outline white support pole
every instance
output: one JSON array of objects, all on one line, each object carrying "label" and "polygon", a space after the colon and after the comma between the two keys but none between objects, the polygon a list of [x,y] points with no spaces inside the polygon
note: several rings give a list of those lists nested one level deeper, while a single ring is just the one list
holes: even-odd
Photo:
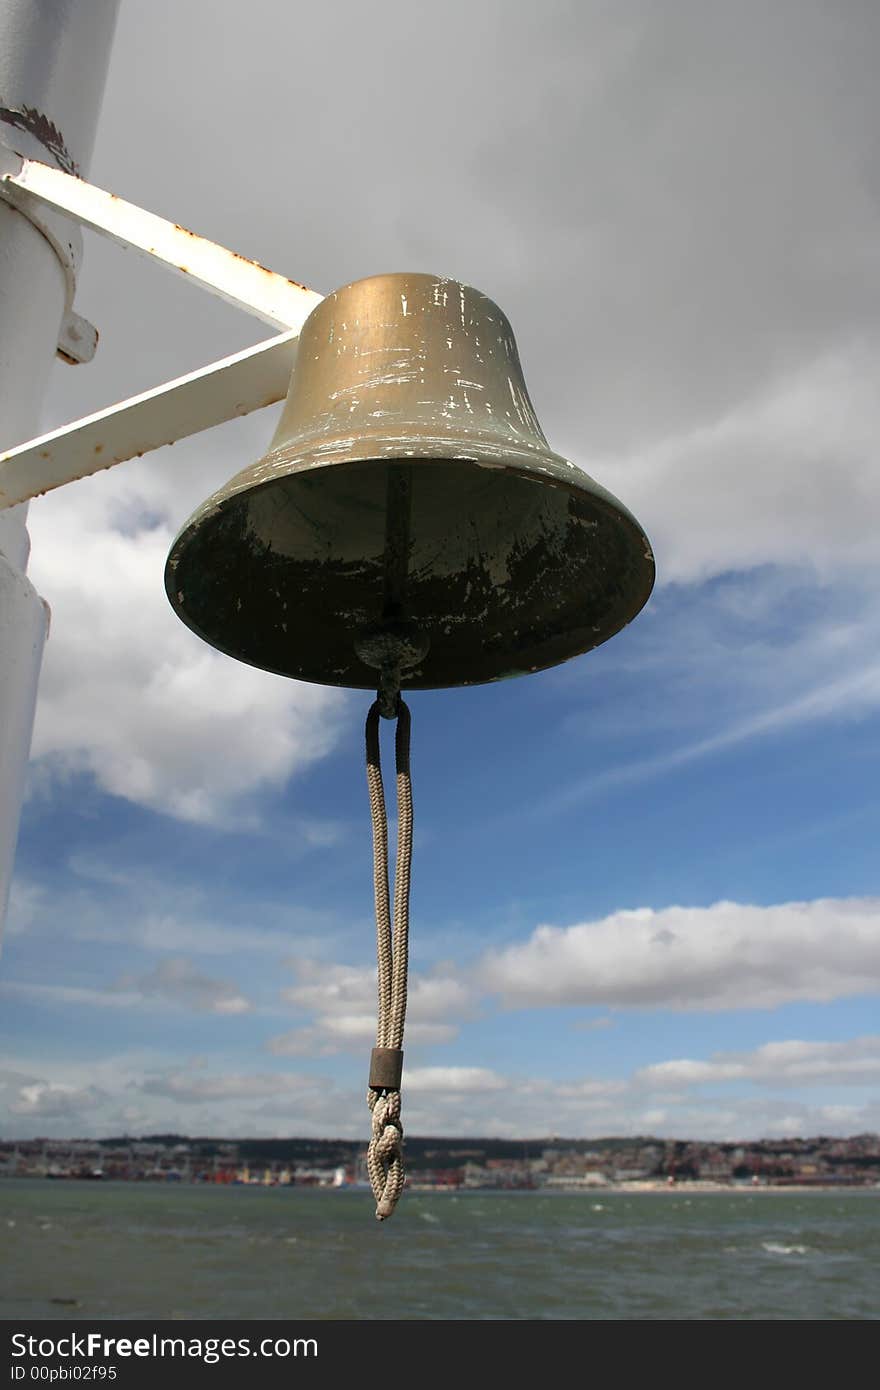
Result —
[{"label": "white support pole", "polygon": [[[4,0],[0,10],[0,141],[18,154],[70,170],[89,161],[119,0]],[[22,213],[3,202],[0,207],[0,445],[7,448],[31,437],[38,427],[41,407],[65,312],[68,270],[45,235]],[[29,545],[26,528],[26,509],[20,506],[0,514],[0,928],[5,920],[31,735],[40,662],[48,624],[46,607],[25,575]]]}]

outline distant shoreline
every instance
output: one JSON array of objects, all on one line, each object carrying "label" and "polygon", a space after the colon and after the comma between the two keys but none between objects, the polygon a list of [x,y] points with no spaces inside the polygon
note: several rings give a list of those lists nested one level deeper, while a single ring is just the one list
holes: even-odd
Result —
[{"label": "distant shoreline", "polygon": [[[730,1183],[708,1180],[684,1180],[671,1184],[664,1179],[645,1179],[617,1183],[587,1184],[575,1182],[533,1186],[471,1185],[407,1183],[405,1192],[412,1197],[429,1195],[452,1196],[518,1195],[540,1196],[578,1196],[597,1200],[604,1196],[667,1194],[673,1196],[709,1195],[822,1194],[872,1193],[880,1196],[880,1182],[864,1183],[802,1183],[792,1182],[751,1184],[740,1182]],[[44,1174],[24,1173],[20,1174],[0,1174],[0,1187],[9,1188],[21,1183],[44,1186],[75,1186],[192,1190],[261,1190],[330,1193],[364,1193],[369,1184],[357,1183],[223,1183],[175,1181],[147,1178],[134,1180],[108,1177],[96,1181],[74,1176],[51,1180]]]},{"label": "distant shoreline", "polygon": [[795,1193],[871,1191],[880,1193],[880,1183],[762,1183],[754,1185],[747,1183],[730,1183],[696,1180],[684,1180],[671,1185],[662,1179],[655,1181],[640,1181],[591,1185],[555,1185],[551,1188],[536,1189],[543,1192],[561,1191],[569,1195],[577,1194],[590,1195],[630,1193],[653,1193],[664,1192],[672,1194],[691,1193],[732,1193],[750,1195],[761,1193],[791,1192]]},{"label": "distant shoreline", "polygon": [[554,1195],[579,1196],[599,1198],[603,1195],[637,1195],[667,1193],[671,1195],[692,1194],[724,1194],[751,1195],[767,1193],[826,1193],[871,1192],[880,1194],[880,1183],[764,1183],[753,1186],[747,1183],[705,1182],[698,1180],[669,1184],[662,1179],[655,1182],[641,1181],[587,1185],[577,1183],[530,1187],[472,1186],[454,1186],[407,1184],[406,1192],[414,1194],[450,1193],[454,1195],[498,1193],[528,1193],[532,1195]]}]

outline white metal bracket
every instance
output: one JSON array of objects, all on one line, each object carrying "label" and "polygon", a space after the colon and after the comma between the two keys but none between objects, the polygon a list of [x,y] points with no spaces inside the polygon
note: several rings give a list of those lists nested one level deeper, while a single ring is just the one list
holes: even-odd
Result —
[{"label": "white metal bracket", "polygon": [[[156,260],[189,281],[284,331],[252,347],[0,454],[0,511],[64,484],[280,400],[286,394],[300,327],[323,296],[227,249],[60,170],[0,148],[0,195],[32,220],[58,214]],[[68,307],[59,348],[75,361],[87,361],[90,326]]]}]

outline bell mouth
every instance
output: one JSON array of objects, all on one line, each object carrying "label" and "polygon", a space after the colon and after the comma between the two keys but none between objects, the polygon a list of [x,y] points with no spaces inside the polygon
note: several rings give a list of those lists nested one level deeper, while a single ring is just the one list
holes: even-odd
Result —
[{"label": "bell mouth", "polygon": [[[451,438],[414,440],[411,452],[399,433],[393,441],[368,438],[324,440],[319,446],[276,449],[236,478],[195,513],[173,544],[164,573],[168,599],[186,625],[216,648],[254,666],[307,682],[366,689],[375,689],[376,673],[357,657],[358,636],[390,619],[404,620],[430,639],[425,656],[402,677],[403,689],[443,688],[491,682],[550,667],[600,645],[635,617],[649,597],[655,576],[651,549],[639,525],[619,501],[570,462],[539,448],[499,448],[469,437],[466,452]],[[388,500],[396,489],[407,496],[405,555],[394,585],[389,588]],[[371,456],[352,458],[354,447]]]}]

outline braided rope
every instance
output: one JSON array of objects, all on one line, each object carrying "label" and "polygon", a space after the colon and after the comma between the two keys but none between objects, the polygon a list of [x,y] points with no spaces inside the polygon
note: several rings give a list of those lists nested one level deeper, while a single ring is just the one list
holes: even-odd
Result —
[{"label": "braided rope", "polygon": [[[377,930],[378,986],[377,1047],[402,1049],[407,998],[409,896],[412,848],[413,811],[409,757],[411,713],[401,699],[397,700],[396,759],[398,811],[398,844],[395,867],[394,915],[392,920],[389,897],[387,823],[380,757],[380,700],[373,704],[366,719],[366,750],[367,778],[373,833],[375,903]],[[371,1138],[367,1155],[367,1169],[376,1202],[376,1218],[381,1221],[392,1215],[405,1182],[402,1154],[401,1096],[399,1088],[370,1086],[367,1099],[371,1114]]]}]

